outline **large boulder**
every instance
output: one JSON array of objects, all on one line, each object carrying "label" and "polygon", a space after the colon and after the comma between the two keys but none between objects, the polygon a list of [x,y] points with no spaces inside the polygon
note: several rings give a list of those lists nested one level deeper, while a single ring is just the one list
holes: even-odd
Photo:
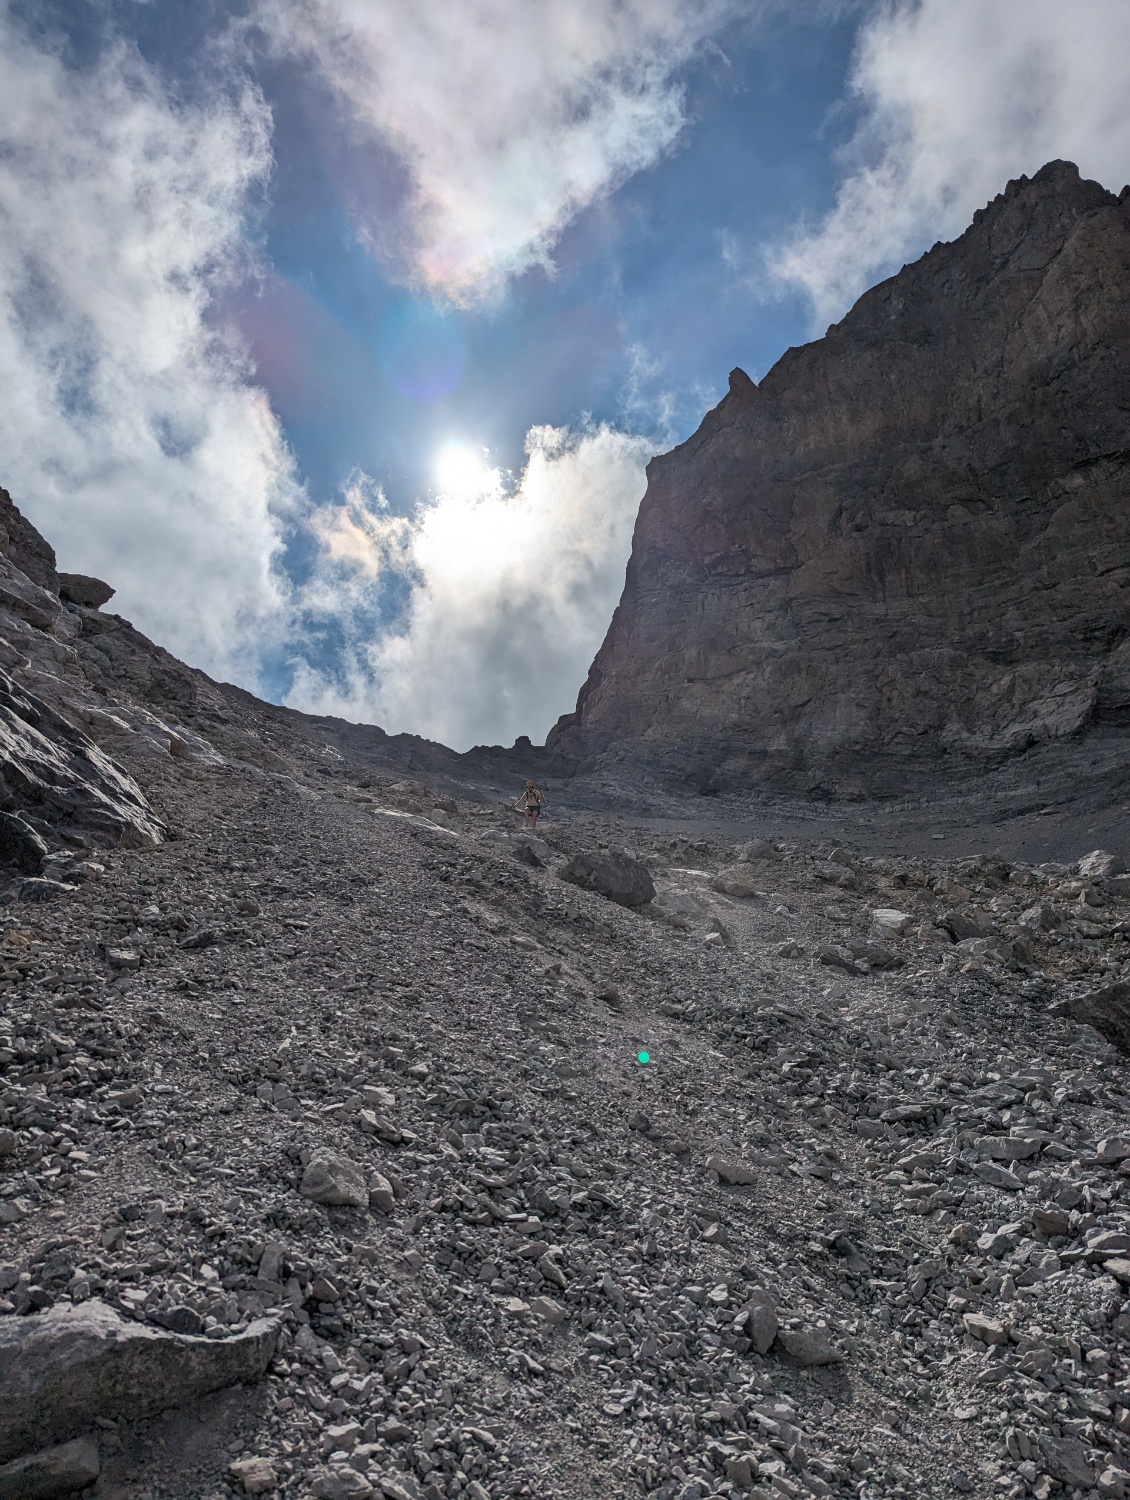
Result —
[{"label": "large boulder", "polygon": [[782,1329],[777,1335],[777,1343],[781,1350],[803,1367],[823,1366],[843,1362],[844,1355],[830,1341],[825,1331],[819,1328]]},{"label": "large boulder", "polygon": [[650,872],[644,864],[626,852],[582,852],[572,856],[561,872],[561,878],[570,883],[595,892],[620,905],[630,908],[642,907],[655,897],[655,888]]},{"label": "large boulder", "polygon": [[104,1303],[94,1300],[78,1305],[59,1305],[42,1314],[0,1319],[0,1461],[22,1456],[51,1444],[63,1442],[91,1428],[98,1418],[136,1417],[154,1414],[224,1387],[259,1380],[275,1352],[279,1324],[273,1319],[257,1319],[243,1333],[221,1340],[179,1335],[123,1319]]},{"label": "large boulder", "polygon": [[328,1150],[323,1149],[314,1153],[307,1165],[299,1187],[301,1195],[316,1203],[328,1206],[368,1207],[369,1202],[369,1188],[364,1171],[348,1158]]},{"label": "large boulder", "polygon": [[749,898],[764,894],[753,872],[748,863],[740,863],[720,871],[710,882],[712,889],[726,895],[738,898]]}]

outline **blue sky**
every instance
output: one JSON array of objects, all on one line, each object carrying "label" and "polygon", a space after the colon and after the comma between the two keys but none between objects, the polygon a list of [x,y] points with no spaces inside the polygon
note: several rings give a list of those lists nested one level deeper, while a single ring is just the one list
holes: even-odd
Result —
[{"label": "blue sky", "polygon": [[759,379],[783,351],[841,315],[864,287],[953,233],[1012,176],[1066,155],[1116,190],[1130,174],[1127,96],[1130,14],[1121,0],[1004,1],[660,0],[425,0],[409,9],[389,0],[0,0],[0,370],[17,396],[0,419],[5,483],[70,565],[116,582],[123,612],[186,659],[274,698],[465,744],[544,732],[572,702],[619,594],[647,456],[687,437],[737,364]]}]

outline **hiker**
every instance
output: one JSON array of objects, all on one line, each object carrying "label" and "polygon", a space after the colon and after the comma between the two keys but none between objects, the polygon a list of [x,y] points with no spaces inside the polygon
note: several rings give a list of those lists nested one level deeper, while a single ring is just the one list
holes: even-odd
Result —
[{"label": "hiker", "polygon": [[527,831],[532,832],[536,829],[537,821],[544,803],[544,794],[533,781],[528,779],[525,784],[525,790],[513,806],[515,810],[524,809],[525,816],[524,825]]}]

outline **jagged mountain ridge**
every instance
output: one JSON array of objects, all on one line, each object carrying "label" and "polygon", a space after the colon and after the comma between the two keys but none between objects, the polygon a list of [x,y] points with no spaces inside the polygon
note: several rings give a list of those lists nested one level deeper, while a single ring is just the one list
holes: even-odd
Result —
[{"label": "jagged mountain ridge", "polygon": [[956,242],[941,244],[866,295],[822,340],[787,352],[758,385],[736,369],[727,395],[688,441],[650,464],[622,599],[573,713],[561,719],[547,742],[558,753],[674,769],[720,788],[757,784],[777,790],[876,794],[955,774],[1067,736],[1117,728],[1130,705],[1130,648],[1125,590],[1130,562],[1130,189],[1116,197],[1066,163],[1055,162],[1008,185]]}]

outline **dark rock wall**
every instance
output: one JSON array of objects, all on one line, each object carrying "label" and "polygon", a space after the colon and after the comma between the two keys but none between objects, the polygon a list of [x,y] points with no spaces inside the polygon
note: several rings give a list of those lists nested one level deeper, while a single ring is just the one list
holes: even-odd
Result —
[{"label": "dark rock wall", "polygon": [[624,594],[577,704],[550,735],[550,749],[582,756],[641,758],[724,785],[754,782],[801,788],[826,781],[881,791],[958,764],[989,763],[1043,741],[1071,735],[1130,708],[1130,505],[1130,190],[1116,197],[1060,161],[1010,185],[955,243],[942,244],[866,295],[823,340],[787,352],[758,386],[735,370],[728,394],[689,441],[650,464]]}]

